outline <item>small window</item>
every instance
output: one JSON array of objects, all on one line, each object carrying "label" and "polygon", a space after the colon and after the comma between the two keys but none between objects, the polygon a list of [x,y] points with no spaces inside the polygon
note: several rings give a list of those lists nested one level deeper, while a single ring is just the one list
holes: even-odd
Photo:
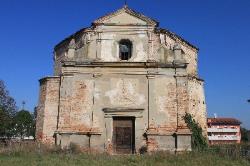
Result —
[{"label": "small window", "polygon": [[127,40],[121,40],[119,43],[119,56],[121,60],[129,60],[131,58],[132,54],[132,45],[131,41]]}]

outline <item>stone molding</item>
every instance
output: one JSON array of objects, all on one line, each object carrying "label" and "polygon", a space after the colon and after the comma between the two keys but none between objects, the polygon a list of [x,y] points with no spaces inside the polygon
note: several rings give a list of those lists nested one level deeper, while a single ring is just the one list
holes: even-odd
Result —
[{"label": "stone molding", "polygon": [[46,81],[52,80],[59,81],[60,77],[61,76],[49,76],[42,78],[38,81],[41,83],[45,82]]},{"label": "stone molding", "polygon": [[93,131],[89,130],[91,131],[55,131],[55,134],[68,134],[73,135],[71,134],[82,135],[100,135],[103,133],[99,131]]},{"label": "stone molding", "polygon": [[143,115],[142,114],[144,110],[143,108],[103,108],[104,116],[106,118],[108,118],[117,116],[122,117],[122,116],[127,117],[131,117],[142,118]]},{"label": "stone molding", "polygon": [[91,61],[82,62],[70,61],[64,61],[63,64],[64,67],[72,67],[70,66],[77,67],[117,67],[121,68],[125,67],[134,68],[171,68],[185,68],[187,67],[187,63],[181,63],[177,64],[173,63],[162,63],[154,61],[146,62],[119,62],[109,62]]}]

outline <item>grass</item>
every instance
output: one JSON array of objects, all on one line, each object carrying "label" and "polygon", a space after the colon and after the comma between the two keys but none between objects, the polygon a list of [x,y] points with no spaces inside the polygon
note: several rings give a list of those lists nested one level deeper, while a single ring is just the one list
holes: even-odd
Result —
[{"label": "grass", "polygon": [[56,165],[60,166],[77,165],[89,165],[87,166],[96,165],[105,166],[105,165],[109,166],[126,165],[150,165],[155,166],[159,165],[170,166],[177,166],[181,165],[188,166],[209,166],[213,165],[214,166],[218,165],[221,166],[225,165],[230,166],[239,166],[250,165],[249,161],[242,159],[232,159],[225,157],[221,157],[217,155],[213,154],[194,153],[194,152],[183,154],[176,155],[164,153],[158,153],[150,155],[139,155],[117,156],[111,156],[104,154],[73,154],[67,153],[69,154],[61,153],[57,154],[55,153],[49,154],[27,153],[5,154],[0,154],[0,166],[25,166],[30,165],[34,166],[39,165],[49,165],[47,166]]},{"label": "grass", "polygon": [[62,166],[86,165],[89,166],[93,165],[102,166],[112,166],[127,165],[131,166],[136,165],[142,165],[162,166],[160,165],[169,166],[225,166],[241,166],[248,165],[250,166],[250,162],[248,160],[241,158],[237,158],[227,157],[219,153],[211,152],[188,152],[181,154],[176,155],[165,152],[159,152],[149,155],[150,154],[140,155],[116,155],[112,156],[105,154],[100,154],[80,153],[76,151],[61,151],[61,149],[40,147],[39,151],[37,146],[29,145],[16,145],[9,148],[0,148],[0,166],[35,166],[39,165],[44,166],[51,166],[55,165]]}]

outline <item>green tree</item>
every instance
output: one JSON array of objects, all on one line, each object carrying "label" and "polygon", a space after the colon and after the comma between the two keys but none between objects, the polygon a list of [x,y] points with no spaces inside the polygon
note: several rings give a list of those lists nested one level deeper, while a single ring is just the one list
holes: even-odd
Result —
[{"label": "green tree", "polygon": [[35,107],[33,114],[32,112],[31,116],[32,114],[32,129],[30,135],[31,133],[31,137],[32,135],[35,139],[36,124],[36,120],[37,112]]},{"label": "green tree", "polygon": [[15,131],[15,135],[18,136],[22,137],[20,138],[22,139],[26,136],[32,136],[33,134],[33,129],[34,131],[33,127],[34,125],[33,118],[29,111],[25,110],[20,110],[22,111],[17,112],[16,116],[14,118],[15,128],[14,126]]},{"label": "green tree", "polygon": [[10,137],[13,135],[13,118],[15,114],[17,109],[15,101],[9,94],[9,92],[7,91],[3,81],[1,79],[0,82],[0,125],[0,137],[5,137],[3,138]]},{"label": "green tree", "polygon": [[241,130],[241,141],[244,142],[248,142],[249,141],[248,138],[248,130],[245,128],[241,127],[240,132]]},{"label": "green tree", "polygon": [[195,149],[201,150],[206,148],[208,145],[207,143],[207,139],[203,136],[202,129],[199,124],[199,123],[195,121],[192,115],[188,113],[186,113],[184,117],[183,117],[189,129],[191,130],[192,134],[192,148]]},{"label": "green tree", "polygon": [[6,137],[10,136],[10,132],[11,120],[12,120],[10,116],[5,110],[3,107],[0,107],[0,124],[1,122],[0,129],[0,137]]}]

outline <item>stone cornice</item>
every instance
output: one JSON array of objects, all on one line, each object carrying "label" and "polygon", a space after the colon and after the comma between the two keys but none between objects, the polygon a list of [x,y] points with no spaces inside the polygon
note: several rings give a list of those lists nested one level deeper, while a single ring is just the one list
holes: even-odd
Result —
[{"label": "stone cornice", "polygon": [[187,67],[187,63],[177,63],[179,64],[173,63],[169,63],[151,62],[94,62],[96,61],[88,62],[84,62],[68,61],[64,61],[63,64],[64,67],[101,67],[110,67],[127,68],[185,68]]},{"label": "stone cornice", "polygon": [[51,80],[59,81],[60,77],[61,76],[47,76],[45,77],[40,79],[39,82],[42,83],[46,81]]},{"label": "stone cornice", "polygon": [[204,79],[202,79],[197,76],[192,75],[188,75],[188,77],[190,80],[194,79],[200,82],[204,82]]},{"label": "stone cornice", "polygon": [[82,135],[100,135],[103,133],[99,131],[55,131],[55,134],[68,134],[73,135],[71,134]]},{"label": "stone cornice", "polygon": [[142,108],[128,108],[119,107],[115,108],[104,108],[103,111],[105,115],[104,117],[106,118],[110,118],[116,116],[122,117],[123,116],[129,116],[139,118],[143,117],[142,116],[142,112],[146,109]]}]

